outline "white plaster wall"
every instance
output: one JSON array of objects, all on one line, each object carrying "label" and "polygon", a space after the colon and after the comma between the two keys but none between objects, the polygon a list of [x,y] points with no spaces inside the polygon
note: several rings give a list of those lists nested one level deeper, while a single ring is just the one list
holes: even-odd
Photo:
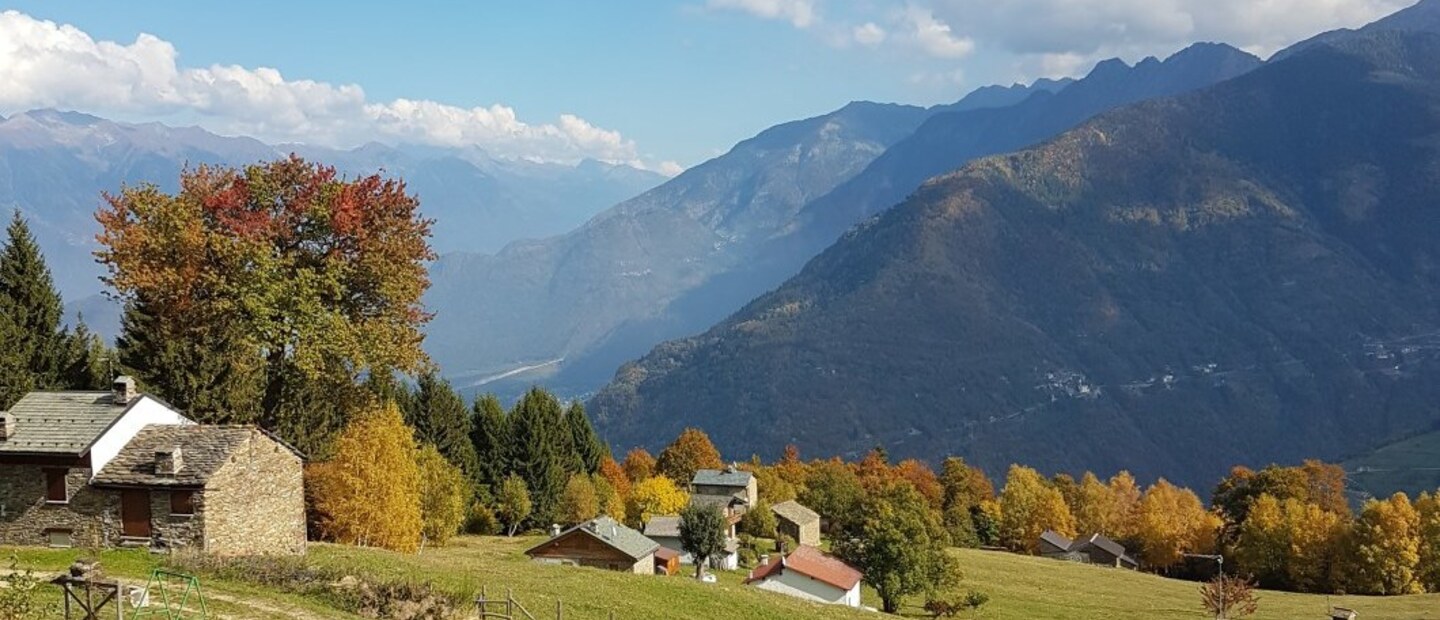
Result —
[{"label": "white plaster wall", "polygon": [[104,434],[93,445],[90,452],[92,477],[100,472],[139,431],[148,425],[195,424],[191,420],[148,396],[142,395],[138,401]]},{"label": "white plaster wall", "polygon": [[853,607],[859,607],[859,584],[849,590],[842,590],[792,570],[782,570],[780,575],[767,578],[757,583],[757,587],[799,598],[830,604],[842,604]]}]

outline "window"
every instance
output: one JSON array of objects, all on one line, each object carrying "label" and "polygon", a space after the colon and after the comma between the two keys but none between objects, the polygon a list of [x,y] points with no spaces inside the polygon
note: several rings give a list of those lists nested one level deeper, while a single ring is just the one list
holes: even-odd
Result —
[{"label": "window", "polygon": [[172,491],[170,494],[170,514],[178,516],[191,516],[195,514],[195,504],[194,506],[195,495],[195,491]]},{"label": "window", "polygon": [[61,529],[46,530],[46,534],[48,546],[55,548],[69,548],[73,547],[72,531]]},{"label": "window", "polygon": [[66,478],[68,470],[62,469],[44,469],[46,488],[46,499],[47,503],[68,503],[68,484]]}]

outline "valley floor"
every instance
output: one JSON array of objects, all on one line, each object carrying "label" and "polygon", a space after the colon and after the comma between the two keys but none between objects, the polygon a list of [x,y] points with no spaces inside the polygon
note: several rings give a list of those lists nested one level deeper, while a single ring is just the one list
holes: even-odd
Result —
[{"label": "valley floor", "polygon": [[[533,564],[521,552],[539,539],[464,537],[443,549],[409,555],[323,544],[313,545],[308,560],[313,564],[381,580],[389,578],[431,582],[443,590],[469,598],[484,585],[492,594],[509,589],[539,619],[553,618],[557,601],[562,602],[567,620],[618,618],[732,618],[744,620],[840,620],[884,617],[877,614],[811,604],[741,585],[743,572],[721,573],[718,584],[703,584],[684,576],[661,578]],[[1196,584],[1145,574],[993,552],[955,550],[965,574],[961,589],[984,591],[992,599],[977,617],[992,620],[1154,620],[1203,618]],[[1256,620],[1325,619],[1329,604],[1357,609],[1362,620],[1440,620],[1440,595],[1397,597],[1352,597],[1263,592]],[[320,602],[237,583],[208,579],[202,581],[215,617],[245,619],[349,620],[357,616],[330,609]],[[102,566],[109,574],[140,581],[161,560],[141,551],[108,551],[103,555]],[[0,557],[15,554],[22,567],[59,572],[83,550],[0,549]],[[926,617],[916,599],[904,610],[907,617]],[[871,589],[864,592],[864,604],[878,607],[879,599]],[[46,593],[58,602],[58,590]]]}]

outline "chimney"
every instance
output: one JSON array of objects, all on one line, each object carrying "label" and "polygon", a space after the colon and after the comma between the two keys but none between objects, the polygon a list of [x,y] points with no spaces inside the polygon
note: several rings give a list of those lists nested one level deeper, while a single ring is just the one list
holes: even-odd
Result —
[{"label": "chimney", "polygon": [[770,562],[770,554],[762,554],[759,559],[759,566],[768,566]]},{"label": "chimney", "polygon": [[552,538],[560,536],[562,530],[560,524],[552,524],[550,529]]},{"label": "chimney", "polygon": [[157,450],[155,453],[155,472],[157,476],[164,476],[173,477],[177,475],[183,466],[181,449],[177,446],[170,448]]},{"label": "chimney", "polygon": [[112,398],[114,405],[129,405],[139,394],[134,379],[128,376],[120,376],[115,379],[112,385],[113,396]]},{"label": "chimney", "polygon": [[4,441],[13,437],[16,431],[16,422],[14,414],[7,411],[5,412],[0,412],[0,441]]}]

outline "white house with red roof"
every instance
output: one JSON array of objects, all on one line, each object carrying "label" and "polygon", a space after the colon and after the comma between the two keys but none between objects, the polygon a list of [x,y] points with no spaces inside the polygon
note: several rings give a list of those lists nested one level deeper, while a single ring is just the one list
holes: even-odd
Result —
[{"label": "white house with red roof", "polygon": [[767,590],[821,603],[842,605],[859,608],[861,604],[860,589],[862,573],[844,562],[814,547],[801,545],[787,556],[777,561],[765,561],[751,572],[745,583]]}]

